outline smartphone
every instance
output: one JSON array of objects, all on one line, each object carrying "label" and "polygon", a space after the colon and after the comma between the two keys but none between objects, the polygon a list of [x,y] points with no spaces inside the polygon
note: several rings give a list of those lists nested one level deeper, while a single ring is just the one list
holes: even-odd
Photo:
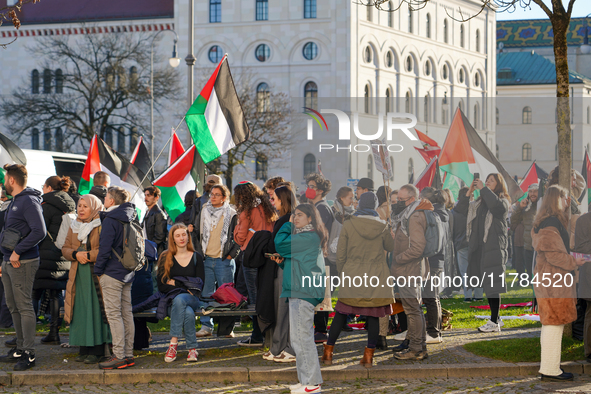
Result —
[{"label": "smartphone", "polygon": [[480,175],[477,171],[477,173],[474,173],[474,180],[480,179]]},{"label": "smartphone", "polygon": [[281,258],[281,255],[277,253],[266,253],[263,255],[267,258],[275,257],[280,258]]}]

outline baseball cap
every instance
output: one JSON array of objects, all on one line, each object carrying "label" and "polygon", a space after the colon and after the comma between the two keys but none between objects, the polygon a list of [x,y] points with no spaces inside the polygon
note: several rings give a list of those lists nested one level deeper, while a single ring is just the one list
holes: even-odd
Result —
[{"label": "baseball cap", "polygon": [[366,178],[361,178],[358,182],[356,186],[364,189],[374,190],[374,183],[372,179]]},{"label": "baseball cap", "polygon": [[222,179],[219,175],[211,174],[213,175],[208,175],[206,178],[206,183],[221,184],[219,185],[223,184]]}]

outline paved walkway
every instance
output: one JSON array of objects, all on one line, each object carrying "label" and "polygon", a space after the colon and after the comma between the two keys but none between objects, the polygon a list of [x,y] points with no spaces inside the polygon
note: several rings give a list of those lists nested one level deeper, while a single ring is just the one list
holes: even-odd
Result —
[{"label": "paved walkway", "polygon": [[[263,360],[261,348],[241,348],[235,344],[239,339],[247,337],[251,333],[239,333],[234,339],[209,337],[198,340],[200,357],[198,363],[186,363],[185,341],[181,339],[178,358],[174,363],[164,363],[163,358],[170,339],[169,334],[154,334],[152,343],[149,349],[134,353],[137,355],[136,368],[150,369],[175,368],[201,368],[254,367],[283,368],[287,365]],[[419,362],[402,362],[393,358],[391,350],[376,351],[373,362],[379,365],[407,365],[412,364],[429,365],[472,364],[501,363],[484,357],[477,356],[463,349],[462,345],[473,341],[531,337],[539,337],[540,328],[530,328],[526,329],[507,329],[497,333],[481,333],[473,329],[457,329],[444,333],[444,343],[428,345],[429,358]],[[36,354],[37,358],[35,370],[46,371],[96,370],[97,366],[74,362],[78,348],[63,348],[59,346],[41,345],[37,339]],[[361,358],[367,339],[367,331],[342,332],[335,348],[333,366],[343,367],[356,366]],[[0,364],[0,371],[12,372],[12,364]],[[389,337],[388,341],[390,348],[398,344]],[[0,344],[13,336],[0,336]],[[320,356],[323,347],[319,344],[317,348]],[[68,335],[62,335],[62,342],[67,341]],[[294,362],[287,366],[295,366]]]}]

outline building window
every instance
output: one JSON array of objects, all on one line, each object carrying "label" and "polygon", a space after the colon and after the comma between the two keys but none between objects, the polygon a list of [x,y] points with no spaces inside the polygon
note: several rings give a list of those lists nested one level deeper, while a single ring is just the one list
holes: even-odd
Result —
[{"label": "building window", "polygon": [[393,181],[394,181],[394,159],[391,155],[390,158],[391,171],[390,180]]},{"label": "building window", "polygon": [[474,85],[477,87],[481,86],[480,85],[480,74],[477,72],[474,77]]},{"label": "building window", "polygon": [[522,123],[525,124],[531,124],[532,122],[532,109],[528,106],[527,106],[523,108],[522,113]]},{"label": "building window", "polygon": [[269,111],[270,103],[270,92],[268,84],[263,82],[257,86],[257,112],[261,113]]},{"label": "building window", "polygon": [[408,13],[408,31],[409,33],[413,33],[413,13],[409,6]]},{"label": "building window", "polygon": [[392,111],[392,95],[391,90],[392,89],[388,88],[386,90],[385,108],[386,112],[388,112]]},{"label": "building window", "polygon": [[386,55],[386,65],[389,69],[390,68],[393,66],[393,56],[391,51],[388,51]]},{"label": "building window", "polygon": [[499,116],[499,111],[497,107],[496,110],[496,117],[495,122],[496,120],[496,125],[499,125],[499,121],[500,117]]},{"label": "building window", "polygon": [[407,113],[411,113],[412,111],[412,94],[410,90],[406,92],[405,99],[405,112]]},{"label": "building window", "polygon": [[[477,102],[474,106],[474,128],[476,129],[480,129],[480,114],[479,105]],[[488,140],[486,143],[487,143],[488,146]]]},{"label": "building window", "polygon": [[304,158],[304,177],[312,173],[316,173],[316,159],[314,155],[309,153]]},{"label": "building window", "polygon": [[51,149],[51,142],[52,138],[51,131],[48,129],[44,129],[43,136],[43,149],[47,151],[50,151]]},{"label": "building window", "polygon": [[39,71],[35,69],[32,72],[32,93],[34,94],[38,94],[39,92],[40,81],[39,80]]},{"label": "building window", "polygon": [[447,99],[443,99],[441,109],[442,107],[442,119],[441,117],[442,124],[446,125],[448,122],[448,110],[446,109],[447,103],[444,101]]},{"label": "building window", "polygon": [[495,155],[497,160],[501,160],[499,158],[499,146],[497,143],[496,148],[496,153]]},{"label": "building window", "polygon": [[104,140],[106,144],[110,147],[114,146],[113,145],[113,135],[111,127],[107,127],[104,133]]},{"label": "building window", "polygon": [[463,49],[465,45],[464,36],[464,26],[462,25],[460,25],[460,45]]},{"label": "building window", "polygon": [[63,93],[63,81],[64,81],[63,77],[63,73],[61,69],[57,69],[55,72],[55,93],[59,93],[59,94]]},{"label": "building window", "polygon": [[370,112],[370,88],[368,84],[366,84],[364,90],[364,112],[369,114]]},{"label": "building window", "polygon": [[317,8],[316,0],[304,0],[304,17],[305,19],[309,19],[316,18],[316,14]]},{"label": "building window", "polygon": [[318,48],[316,43],[312,42],[309,42],[304,45],[303,50],[303,54],[304,58],[308,60],[312,60],[316,58],[318,54]]},{"label": "building window", "polygon": [[394,23],[393,22],[394,14],[392,1],[389,1],[388,4],[388,27],[392,28]]},{"label": "building window", "polygon": [[132,66],[130,69],[130,80],[132,84],[133,84],[137,83],[138,77],[138,73],[137,68],[136,66]]},{"label": "building window", "polygon": [[430,76],[431,72],[431,63],[428,59],[425,63],[425,70],[424,68],[425,75]]},{"label": "building window", "polygon": [[266,156],[262,154],[260,154],[256,156],[255,175],[256,180],[261,180],[266,181],[268,178],[268,160]]},{"label": "building window", "polygon": [[449,71],[447,66],[445,63],[442,68],[442,76],[443,80],[447,80],[448,79],[448,75]]},{"label": "building window", "polygon": [[522,161],[531,161],[532,159],[532,148],[530,144],[529,143],[525,143],[522,147]]},{"label": "building window", "polygon": [[369,179],[373,179],[373,157],[371,153],[368,157],[367,166],[367,176]]},{"label": "building window", "polygon": [[47,69],[45,69],[43,73],[43,94],[47,94],[51,93],[51,87],[52,75],[51,70]]},{"label": "building window", "polygon": [[413,61],[410,55],[406,59],[406,71],[411,72],[413,71]]},{"label": "building window", "polygon": [[476,51],[479,52],[480,52],[480,31],[478,30],[476,30],[475,37],[476,43],[475,41],[476,47]]},{"label": "building window", "polygon": [[368,22],[372,22],[372,10],[373,6],[372,1],[369,1],[366,7],[366,18]]},{"label": "building window", "polygon": [[460,83],[464,83],[465,79],[465,74],[463,69],[460,69],[458,76],[458,79]]},{"label": "building window", "polygon": [[117,133],[117,144],[118,150],[121,154],[126,152],[125,135],[123,127],[120,127]]},{"label": "building window", "polygon": [[221,23],[221,0],[210,0],[209,5],[209,19],[210,23]]},{"label": "building window", "polygon": [[414,178],[414,166],[413,159],[411,158],[409,158],[408,165],[408,181],[409,183],[413,182]]},{"label": "building window", "polygon": [[370,45],[366,46],[364,53],[364,59],[366,63],[370,63],[372,60],[372,51]]},{"label": "building window", "polygon": [[304,105],[307,107],[315,109],[317,106],[318,89],[316,83],[311,81],[307,83],[306,82],[304,89],[304,98],[305,100]]},{"label": "building window", "polygon": [[55,151],[62,152],[63,150],[63,135],[62,130],[61,128],[57,128],[55,134]]},{"label": "building window", "polygon": [[256,19],[257,21],[264,20],[268,20],[268,0],[256,0]]},{"label": "building window", "polygon": [[426,36],[427,38],[431,38],[431,18],[429,12],[426,16]]},{"label": "building window", "polygon": [[211,62],[215,64],[219,63],[222,60],[223,56],[223,50],[220,46],[216,45],[215,45],[210,48],[208,53],[208,57]]},{"label": "building window", "polygon": [[131,148],[132,146],[134,149],[138,142],[139,135],[138,131],[136,127],[133,127],[130,131],[130,146]]},{"label": "building window", "polygon": [[264,62],[269,59],[270,55],[270,49],[268,45],[264,44],[261,44],[256,47],[255,54],[256,59],[261,62]]},{"label": "building window", "polygon": [[424,121],[428,123],[430,120],[430,98],[428,94],[424,96]]},{"label": "building window", "polygon": [[447,19],[444,19],[443,26],[443,33],[444,43],[448,43],[448,23]]},{"label": "building window", "polygon": [[39,142],[39,131],[37,128],[33,128],[31,135],[31,148],[35,150],[39,150],[40,149]]}]

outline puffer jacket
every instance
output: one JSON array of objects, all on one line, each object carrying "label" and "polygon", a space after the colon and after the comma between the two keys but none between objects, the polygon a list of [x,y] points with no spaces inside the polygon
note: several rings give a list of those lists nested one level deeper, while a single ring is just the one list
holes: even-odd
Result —
[{"label": "puffer jacket", "polygon": [[35,276],[34,289],[57,289],[61,290],[65,289],[68,278],[68,272],[70,268],[70,261],[62,256],[61,250],[57,248],[54,242],[57,238],[64,214],[74,212],[76,207],[74,201],[66,192],[60,191],[56,191],[47,193],[42,196],[42,212],[47,232],[46,236],[39,246],[40,260],[39,268]]}]

